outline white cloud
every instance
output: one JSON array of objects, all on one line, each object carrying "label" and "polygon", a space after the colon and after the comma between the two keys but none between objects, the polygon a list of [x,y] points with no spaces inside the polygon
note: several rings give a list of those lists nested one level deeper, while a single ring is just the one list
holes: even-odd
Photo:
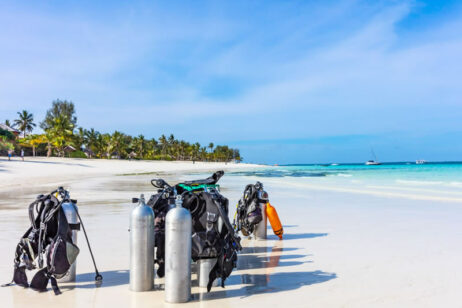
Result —
[{"label": "white cloud", "polygon": [[[397,25],[417,8],[409,2],[394,4],[368,4],[345,1],[335,5],[314,5],[292,9],[289,4],[265,5],[266,11],[251,5],[248,11],[214,7],[198,8],[190,13],[156,6],[147,8],[131,7],[124,10],[111,10],[99,19],[98,14],[19,9],[2,10],[0,14],[0,38],[6,47],[0,49],[0,112],[11,115],[19,109],[28,108],[39,115],[44,113],[51,100],[59,97],[73,99],[77,104],[79,123],[108,131],[120,127],[135,130],[152,128],[152,135],[165,126],[183,133],[202,131],[212,122],[222,138],[245,139],[250,131],[271,135],[276,134],[303,137],[317,135],[405,130],[414,131],[439,129],[456,130],[459,124],[451,118],[461,114],[460,109],[450,112],[443,110],[459,103],[456,98],[461,97],[462,35],[454,28],[460,28],[460,18],[453,18],[421,33],[407,34],[404,42]],[[213,97],[205,95],[203,89],[210,81],[223,76],[239,81],[233,96]],[[256,114],[256,121],[247,121],[249,114]],[[262,125],[261,121],[266,119],[272,125]],[[238,119],[245,119],[244,123],[237,124]],[[437,106],[441,112],[431,112]]]}]

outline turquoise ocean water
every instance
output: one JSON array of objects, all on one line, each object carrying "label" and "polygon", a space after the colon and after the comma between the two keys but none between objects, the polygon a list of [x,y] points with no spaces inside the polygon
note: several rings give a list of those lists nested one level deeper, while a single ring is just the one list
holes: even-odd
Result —
[{"label": "turquoise ocean water", "polygon": [[398,184],[417,186],[437,186],[458,187],[462,188],[462,162],[436,163],[414,164],[416,163],[385,163],[381,165],[373,166],[368,166],[364,164],[315,165],[311,164],[272,166],[256,170],[230,173],[231,175],[252,176],[262,178],[290,178],[298,178],[302,181],[305,179],[311,179],[310,182],[319,182],[334,181],[338,183],[347,182],[386,184]]}]

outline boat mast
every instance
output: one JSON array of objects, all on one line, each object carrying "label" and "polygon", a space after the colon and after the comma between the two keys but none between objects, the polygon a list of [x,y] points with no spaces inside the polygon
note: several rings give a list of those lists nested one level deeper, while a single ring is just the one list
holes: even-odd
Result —
[{"label": "boat mast", "polygon": [[371,152],[373,156],[375,162],[377,162],[377,158],[375,153],[371,145]]}]

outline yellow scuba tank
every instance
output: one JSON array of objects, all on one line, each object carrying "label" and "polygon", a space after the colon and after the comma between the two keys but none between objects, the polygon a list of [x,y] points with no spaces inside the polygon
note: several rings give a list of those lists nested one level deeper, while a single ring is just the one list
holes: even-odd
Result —
[{"label": "yellow scuba tank", "polygon": [[266,205],[266,213],[269,221],[272,227],[274,234],[277,235],[281,240],[282,238],[283,232],[283,228],[277,213],[276,209],[268,202]]}]

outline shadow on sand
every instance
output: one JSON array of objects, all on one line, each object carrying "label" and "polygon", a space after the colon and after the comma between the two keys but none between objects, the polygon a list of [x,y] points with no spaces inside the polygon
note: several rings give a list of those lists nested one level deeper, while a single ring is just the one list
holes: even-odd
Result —
[{"label": "shadow on sand", "polygon": [[273,247],[269,247],[263,246],[261,247],[243,247],[239,254],[240,255],[250,254],[261,253],[265,253],[272,249],[274,251],[293,251],[298,249],[300,248],[291,248]]},{"label": "shadow on sand", "polygon": [[76,274],[76,283],[63,284],[59,284],[60,290],[65,291],[75,289],[84,289],[101,288],[110,287],[129,284],[129,270],[115,270],[111,271],[99,272],[103,277],[103,281],[99,284],[95,283],[95,273],[91,272],[91,273]]},{"label": "shadow on sand", "polygon": [[276,264],[272,263],[268,261],[268,257],[262,256],[242,255],[244,256],[240,256],[243,265],[242,265],[238,268],[243,270],[247,269],[266,268],[278,267],[293,266],[301,265],[305,263],[311,263],[314,261],[280,261]]},{"label": "shadow on sand", "polygon": [[[286,234],[283,241],[275,241],[273,247],[255,246],[262,242],[248,241],[238,257],[238,262],[237,267],[238,273],[231,276],[226,280],[227,289],[213,289],[211,293],[202,292],[193,294],[194,300],[205,301],[233,297],[239,297],[244,298],[255,294],[268,293],[275,293],[298,289],[304,286],[321,283],[337,278],[336,273],[330,273],[318,270],[314,271],[305,271],[277,272],[276,268],[301,265],[307,263],[311,263],[314,261],[303,259],[311,255],[289,253],[288,255],[284,252],[294,251],[300,248],[287,248],[283,247]],[[327,236],[327,233],[307,233],[305,234],[297,234],[287,235],[288,239],[310,238]],[[236,289],[235,286],[242,286]]]},{"label": "shadow on sand", "polygon": [[[284,292],[285,291],[294,290],[302,287],[325,282],[337,278],[336,273],[330,273],[318,270],[314,271],[303,271],[279,272],[275,269],[284,267],[297,266],[307,263],[312,263],[313,261],[304,259],[310,255],[292,253],[284,254],[301,249],[292,247],[283,247],[285,239],[299,239],[320,237],[327,236],[327,233],[303,233],[301,234],[286,234],[283,241],[275,241],[273,246],[257,246],[263,242],[249,240],[239,255],[236,272],[226,280],[227,289],[215,288],[209,293],[203,291],[193,294],[193,300],[205,301],[224,298],[235,297],[239,297],[244,298],[255,294]],[[117,270],[103,272],[102,271],[103,281],[100,285],[94,283],[95,273],[90,273],[78,274],[76,278],[76,283],[59,285],[63,292],[77,288],[82,288],[86,289],[99,287],[103,288],[129,284],[129,270]]]},{"label": "shadow on sand", "polygon": [[[303,239],[307,239],[319,237],[323,237],[328,235],[328,233],[298,233],[300,234],[294,233],[292,234],[290,233],[283,235],[283,241],[290,240]],[[279,240],[279,238],[275,235],[268,235],[267,239],[268,238],[270,240]]]},{"label": "shadow on sand", "polygon": [[[283,227],[284,229],[298,227],[298,225],[283,225]],[[267,229],[271,230],[272,228],[270,224],[268,224]]]},{"label": "shadow on sand", "polygon": [[291,248],[284,247],[284,241],[275,241],[273,246],[256,246],[261,242],[248,241],[243,245],[247,244],[248,246],[243,248],[238,257],[237,264],[237,270],[260,269],[266,269],[266,275],[272,274],[273,268],[280,267],[301,265],[305,263],[310,263],[313,261],[303,260],[296,260],[298,259],[302,259],[309,256],[304,254],[286,254],[286,252],[298,249],[290,247]]},{"label": "shadow on sand", "polygon": [[319,271],[293,272],[283,272],[270,275],[264,274],[245,274],[241,275],[241,281],[236,281],[236,275],[231,276],[227,284],[229,286],[237,284],[241,285],[245,285],[238,289],[222,289],[208,293],[196,293],[192,295],[195,300],[207,301],[210,300],[234,297],[239,297],[244,298],[252,295],[264,293],[272,293],[283,292],[297,289],[302,287],[325,282],[337,278],[336,273],[329,273],[317,270]]}]

